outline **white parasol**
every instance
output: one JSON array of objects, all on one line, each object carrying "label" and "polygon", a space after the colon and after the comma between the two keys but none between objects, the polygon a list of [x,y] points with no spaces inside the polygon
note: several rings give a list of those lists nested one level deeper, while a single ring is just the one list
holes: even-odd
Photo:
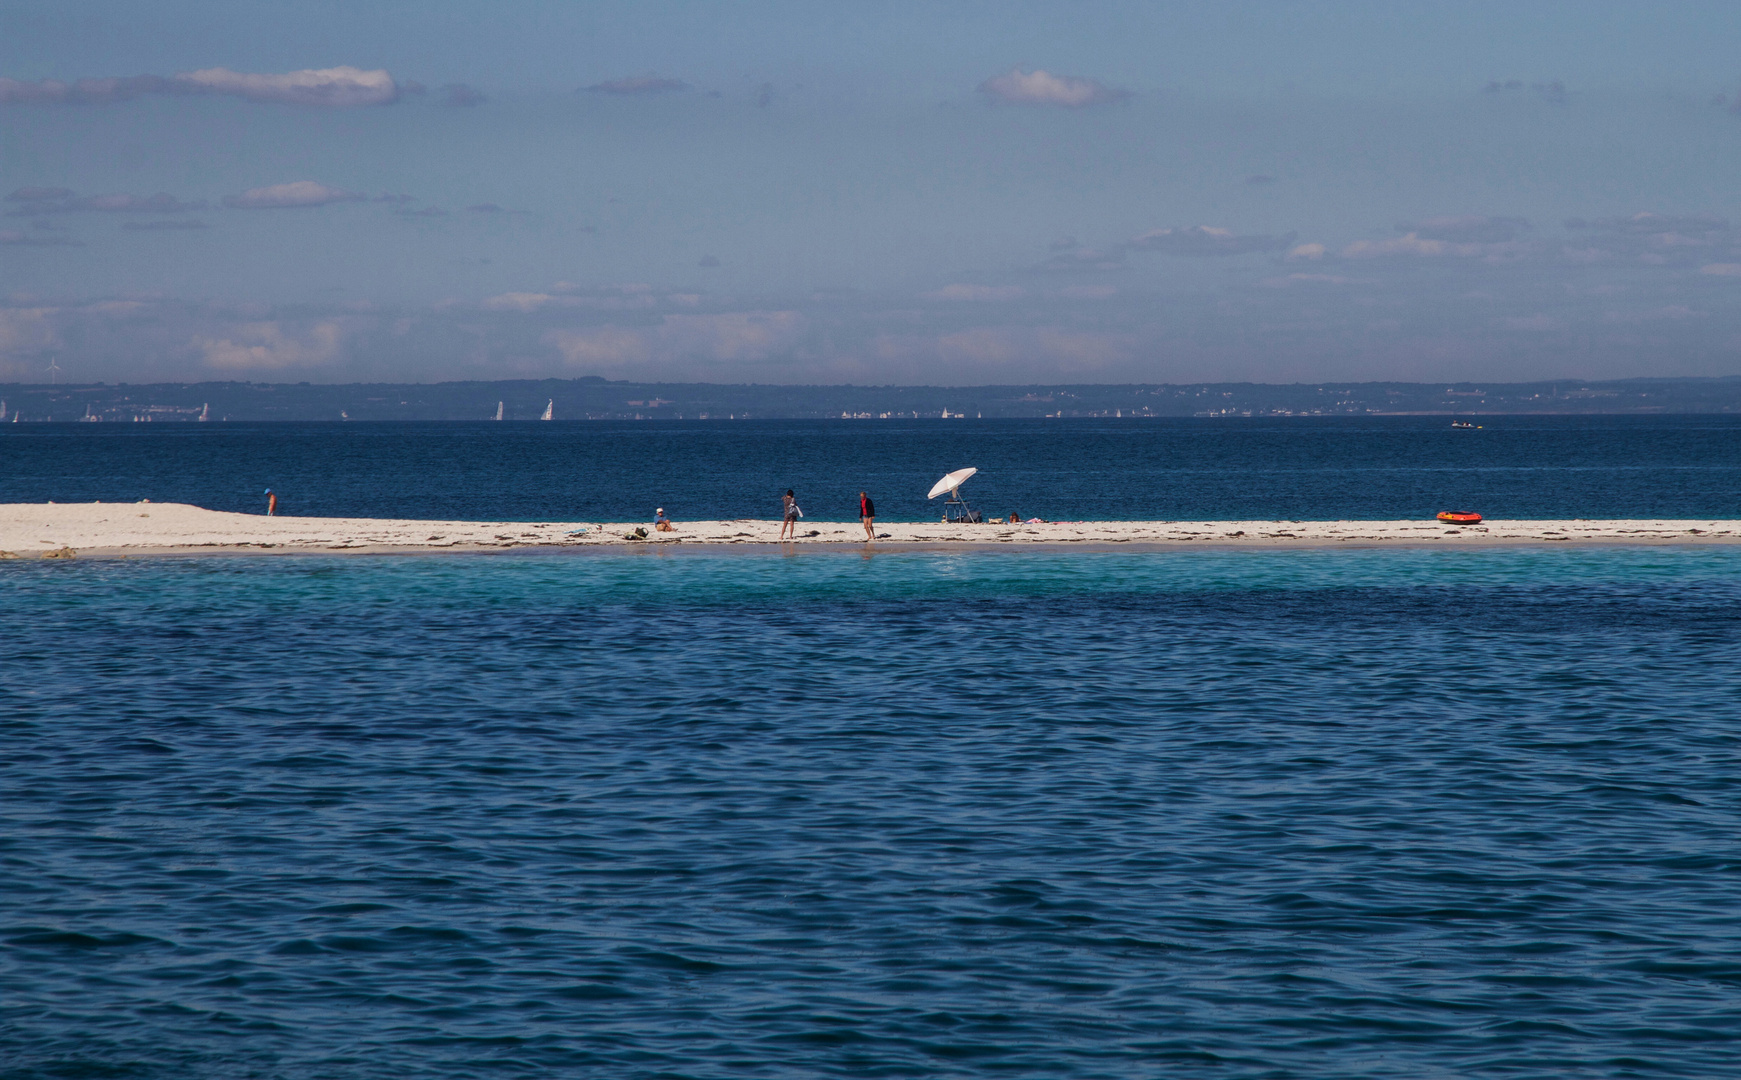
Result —
[{"label": "white parasol", "polygon": [[951,493],[953,497],[959,498],[958,491],[959,486],[978,471],[971,467],[949,473],[936,483],[927,496],[927,499],[933,499],[946,492]]}]

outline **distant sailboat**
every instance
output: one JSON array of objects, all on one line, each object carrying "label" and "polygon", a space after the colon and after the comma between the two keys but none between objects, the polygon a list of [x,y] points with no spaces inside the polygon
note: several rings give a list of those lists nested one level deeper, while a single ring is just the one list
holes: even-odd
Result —
[{"label": "distant sailboat", "polygon": [[541,420],[548,421],[553,420],[553,399],[547,401],[547,406],[540,418]]},{"label": "distant sailboat", "polygon": [[198,417],[198,422],[205,422],[209,421],[209,403],[205,403]]},{"label": "distant sailboat", "polygon": [[7,407],[6,402],[2,399],[0,399],[0,421],[4,421],[7,415]]},{"label": "distant sailboat", "polygon": [[504,420],[504,404],[502,401],[498,401],[498,406],[493,420],[500,421]]}]

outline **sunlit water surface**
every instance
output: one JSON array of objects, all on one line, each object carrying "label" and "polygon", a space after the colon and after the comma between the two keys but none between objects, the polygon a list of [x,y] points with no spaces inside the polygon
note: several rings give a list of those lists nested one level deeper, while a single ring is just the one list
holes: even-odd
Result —
[{"label": "sunlit water surface", "polygon": [[1727,548],[1573,550],[1116,553],[636,554],[0,563],[0,1077],[224,1077],[1580,1077],[1741,1075],[1740,553]]}]

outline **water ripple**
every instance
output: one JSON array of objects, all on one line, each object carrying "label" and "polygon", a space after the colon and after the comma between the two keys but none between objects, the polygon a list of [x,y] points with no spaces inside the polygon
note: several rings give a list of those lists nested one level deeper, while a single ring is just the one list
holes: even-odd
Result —
[{"label": "water ripple", "polygon": [[10,602],[0,701],[0,1077],[818,1076],[1738,1076],[1741,874],[1734,668],[1741,636],[1741,553],[1615,551],[813,556],[312,559],[0,566]]}]

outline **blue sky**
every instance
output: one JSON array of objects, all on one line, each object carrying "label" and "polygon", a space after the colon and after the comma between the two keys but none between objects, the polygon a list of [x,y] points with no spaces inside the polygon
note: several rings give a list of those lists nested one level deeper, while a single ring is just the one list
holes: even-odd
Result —
[{"label": "blue sky", "polygon": [[52,357],[71,378],[131,381],[208,378],[332,381],[587,375],[774,382],[923,382],[1573,378],[1741,374],[1741,59],[1741,9],[1732,4],[1369,3],[1034,4],[62,3],[0,4],[0,380],[35,380]]}]

